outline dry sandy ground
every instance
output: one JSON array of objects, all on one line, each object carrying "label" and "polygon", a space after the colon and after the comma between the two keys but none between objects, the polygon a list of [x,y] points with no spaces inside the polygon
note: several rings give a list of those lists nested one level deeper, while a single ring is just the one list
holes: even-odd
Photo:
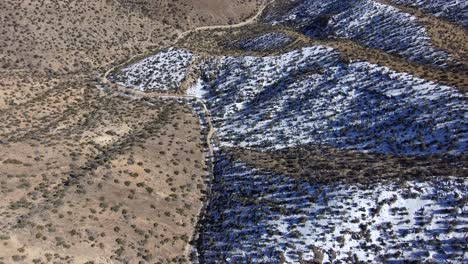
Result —
[{"label": "dry sandy ground", "polygon": [[145,50],[168,45],[184,30],[203,25],[226,24],[241,21],[256,12],[259,0],[178,0],[146,0],[142,1],[126,0],[103,0],[85,1],[67,0],[63,1],[41,0],[6,0],[0,2],[0,21],[2,25],[0,32],[0,69],[8,70],[15,69],[59,73],[75,72],[80,73],[103,67],[108,68],[110,63],[123,60],[131,55]]},{"label": "dry sandy ground", "polygon": [[0,132],[2,136],[0,168],[2,175],[0,182],[0,191],[2,198],[0,204],[0,231],[2,247],[0,260],[7,264],[15,261],[26,263],[47,263],[48,259],[62,263],[84,263],[91,260],[97,263],[136,263],[140,261],[152,263],[165,263],[188,259],[188,245],[201,204],[200,200],[204,186],[204,177],[207,173],[201,146],[203,138],[198,120],[187,106],[174,103],[156,103],[151,105],[143,101],[110,96],[92,88],[77,89],[73,84],[60,83],[61,91],[14,107],[1,114]]}]

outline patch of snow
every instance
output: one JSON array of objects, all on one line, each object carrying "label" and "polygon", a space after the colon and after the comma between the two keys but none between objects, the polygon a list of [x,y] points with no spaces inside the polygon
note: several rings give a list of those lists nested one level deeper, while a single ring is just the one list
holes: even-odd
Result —
[{"label": "patch of snow", "polygon": [[204,88],[203,81],[200,79],[198,79],[196,83],[188,89],[187,90],[187,95],[195,97],[202,99],[206,96],[207,96],[207,92]]},{"label": "patch of snow", "polygon": [[143,91],[162,91],[164,92],[178,89],[186,77],[187,70],[192,60],[193,54],[185,50],[181,49],[170,48],[170,49],[158,53],[126,67],[116,74],[110,77],[122,86],[136,88]]}]

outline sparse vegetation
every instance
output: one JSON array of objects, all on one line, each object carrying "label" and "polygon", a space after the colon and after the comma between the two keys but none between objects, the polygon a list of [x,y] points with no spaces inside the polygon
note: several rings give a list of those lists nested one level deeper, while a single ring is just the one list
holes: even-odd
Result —
[{"label": "sparse vegetation", "polygon": [[[395,261],[462,262],[466,254],[466,122],[466,30],[457,26],[466,23],[459,14],[446,20],[448,10],[421,1],[389,0],[325,1],[320,0],[274,1],[262,13],[255,10],[264,0],[211,1],[169,0],[26,1],[10,0],[0,3],[4,26],[0,38],[0,195],[0,263],[8,263],[218,263],[255,263],[390,262]],[[220,25],[193,29],[198,25]]]}]

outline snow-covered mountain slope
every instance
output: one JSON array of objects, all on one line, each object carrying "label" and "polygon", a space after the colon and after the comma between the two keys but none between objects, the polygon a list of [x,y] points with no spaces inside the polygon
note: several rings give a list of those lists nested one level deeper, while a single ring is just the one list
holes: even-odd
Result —
[{"label": "snow-covered mountain slope", "polygon": [[426,63],[443,67],[452,60],[450,55],[443,51],[439,50],[432,45],[425,28],[417,22],[416,18],[393,7],[371,0],[302,0],[295,3],[292,8],[265,15],[265,22],[295,27],[309,36],[323,38],[331,38],[335,37],[353,40],[363,45],[401,56],[415,62]]},{"label": "snow-covered mountain slope", "polygon": [[430,82],[365,62],[344,62],[333,49],[321,46],[315,46],[272,57],[224,57],[216,59],[204,66],[204,78],[206,82],[201,88],[204,97],[208,102],[220,141],[222,145],[254,148],[262,150],[275,149],[307,144],[320,145],[324,144],[339,148],[398,154],[464,153],[467,147],[468,129],[466,118],[467,108],[466,97],[453,88]]},{"label": "snow-covered mountain slope", "polygon": [[181,83],[185,79],[188,68],[192,60],[192,53],[182,49],[169,48],[168,50],[160,52],[155,55],[146,58],[141,61],[130,65],[124,68],[116,74],[110,77],[112,80],[126,87],[133,87],[143,91],[164,91],[175,90],[180,87]]},{"label": "snow-covered mountain slope", "polygon": [[233,159],[220,152],[216,164],[213,191],[200,239],[199,251],[203,260],[207,263],[282,263],[282,259],[290,263],[298,263],[300,259],[306,260],[341,261],[348,263],[362,261],[379,262],[409,260],[431,260],[436,262],[459,263],[468,256],[464,251],[467,243],[465,235],[468,225],[467,207],[464,199],[468,190],[466,180],[446,178],[425,182],[411,181],[400,183],[383,183],[370,186],[354,184],[312,185],[305,181],[261,171]]},{"label": "snow-covered mountain slope", "polygon": [[468,2],[463,0],[390,0],[394,3],[417,8],[424,12],[429,13],[438,17],[446,19],[460,25],[466,29],[468,29]]},{"label": "snow-covered mountain slope", "polygon": [[236,42],[232,44],[232,48],[238,49],[246,51],[270,51],[278,49],[283,47],[291,43],[293,39],[285,34],[274,32],[269,32],[271,33],[266,33],[259,36],[254,37],[241,40]]}]

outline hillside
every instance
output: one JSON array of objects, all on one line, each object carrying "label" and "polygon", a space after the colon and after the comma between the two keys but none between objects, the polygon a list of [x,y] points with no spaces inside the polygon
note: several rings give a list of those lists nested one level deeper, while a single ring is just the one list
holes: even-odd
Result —
[{"label": "hillside", "polygon": [[412,1],[406,0],[391,0],[396,4],[416,8],[424,12],[429,13],[435,16],[452,21],[452,22],[462,26],[466,29],[468,26],[468,14],[465,12],[460,12],[460,10],[466,10],[467,6],[467,2],[452,0],[447,1],[443,0],[431,0],[433,1],[423,0]]},{"label": "hillside", "polygon": [[2,28],[0,67],[0,193],[4,196],[0,203],[0,263],[407,263],[464,263],[468,259],[467,240],[468,205],[467,158],[468,124],[466,119],[468,86],[466,30],[463,1],[337,0],[252,1],[246,0],[178,0],[18,1],[8,0],[0,4],[6,27]]},{"label": "hillside", "polygon": [[[0,263],[185,263],[189,261],[190,245],[200,212],[210,169],[207,160],[206,133],[201,128],[204,124],[197,111],[178,101],[157,99],[151,102],[109,92],[96,78],[106,71],[134,55],[171,45],[184,30],[199,26],[225,24],[243,21],[260,7],[259,1],[155,1],[151,3],[168,7],[153,14],[142,14],[139,2],[129,3],[105,0],[91,1],[29,1],[7,0],[0,3],[0,118],[0,195]],[[220,9],[226,5],[230,7],[229,12]]]},{"label": "hillside", "polygon": [[201,257],[203,263],[232,263],[248,261],[255,263],[298,263],[305,260],[313,260],[319,263],[330,263],[366,261],[373,263],[386,261],[427,259],[460,263],[465,257],[463,231],[465,227],[462,219],[466,219],[463,198],[466,194],[466,180],[449,179],[425,181],[413,180],[375,183],[371,185],[356,183],[311,184],[305,181],[260,170],[233,159],[223,153],[219,153],[216,170],[220,174],[214,180],[213,195],[200,239]]},{"label": "hillside", "polygon": [[[442,39],[449,39],[448,32],[459,32],[456,38],[466,37],[466,31],[430,13],[410,13],[406,7],[387,1],[305,1],[276,1],[266,8],[259,21],[239,28],[215,29],[189,34],[169,50],[165,49],[140,61],[132,61],[109,75],[122,91],[138,97],[173,97],[182,100],[196,100],[205,104],[215,133],[211,143],[214,147],[214,162],[211,187],[195,245],[195,263],[300,263],[409,262],[423,259],[430,262],[462,263],[466,258],[466,159],[467,139],[466,104],[466,51],[464,45],[439,45]],[[449,26],[451,31],[439,33],[429,26]]]},{"label": "hillside", "polygon": [[110,63],[122,60],[131,55],[170,44],[184,30],[203,25],[224,24],[240,21],[251,15],[257,7],[258,1],[228,1],[224,0],[210,1],[193,1],[189,0],[179,1],[113,1],[109,0],[83,1],[70,0],[62,1],[43,0],[37,1],[7,0],[0,3],[2,30],[0,37],[0,47],[2,51],[0,58],[0,63],[2,70],[49,71],[60,73],[76,73],[108,67]]}]

